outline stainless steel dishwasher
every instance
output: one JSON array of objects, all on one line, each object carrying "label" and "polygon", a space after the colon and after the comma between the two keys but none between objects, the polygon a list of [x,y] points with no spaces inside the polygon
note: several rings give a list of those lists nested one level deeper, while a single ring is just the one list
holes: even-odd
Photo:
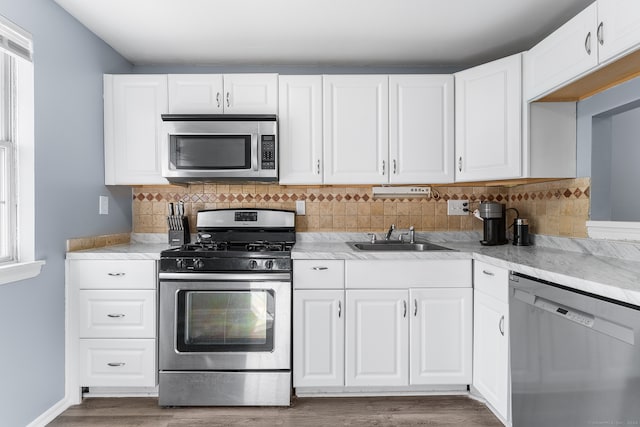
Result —
[{"label": "stainless steel dishwasher", "polygon": [[511,273],[509,289],[510,321],[510,347],[512,394],[512,425],[516,427],[617,425],[621,426],[640,425],[640,307],[585,293],[523,275]]}]

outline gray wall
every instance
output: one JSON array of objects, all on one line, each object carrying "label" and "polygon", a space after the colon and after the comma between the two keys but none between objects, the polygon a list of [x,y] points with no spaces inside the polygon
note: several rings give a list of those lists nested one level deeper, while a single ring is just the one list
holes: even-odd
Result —
[{"label": "gray wall", "polygon": [[[102,41],[87,30],[51,0],[0,0],[0,13],[33,34],[34,45],[35,95],[35,160],[36,258],[47,260],[41,275],[34,279],[0,286],[0,426],[24,426],[42,414],[64,397],[64,270],[65,242],[67,238],[131,231],[131,192],[129,188],[108,189],[104,186],[103,137],[102,73],[131,73],[132,66]],[[110,215],[98,216],[98,198],[101,194],[110,196]]]},{"label": "gray wall", "polygon": [[636,78],[578,103],[577,110],[578,176],[591,176],[591,209],[590,216],[591,220],[640,221],[640,198],[627,196],[637,193],[637,184],[640,180],[640,169],[637,165],[640,153],[640,78]]}]

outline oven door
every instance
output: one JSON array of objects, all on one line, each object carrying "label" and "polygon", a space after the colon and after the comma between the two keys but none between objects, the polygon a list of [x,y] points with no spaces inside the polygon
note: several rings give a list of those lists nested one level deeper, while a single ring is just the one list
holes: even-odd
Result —
[{"label": "oven door", "polygon": [[[290,369],[291,333],[291,280],[276,281],[270,280],[258,280],[254,275],[239,275],[194,273],[186,280],[169,280],[160,278],[159,338],[159,370],[267,370]],[[250,280],[238,280],[239,276],[252,276]],[[233,275],[235,280],[223,280]],[[275,276],[274,272],[263,276]],[[183,274],[171,274],[173,278]],[[290,276],[286,272],[282,276]]]}]

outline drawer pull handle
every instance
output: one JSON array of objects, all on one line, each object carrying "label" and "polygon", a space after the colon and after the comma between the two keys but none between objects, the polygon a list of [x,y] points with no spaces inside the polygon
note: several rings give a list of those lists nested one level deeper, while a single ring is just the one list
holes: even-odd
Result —
[{"label": "drawer pull handle", "polygon": [[406,300],[403,300],[403,318],[406,318],[407,316],[407,304]]},{"label": "drawer pull handle", "polygon": [[417,315],[418,308],[418,304],[417,299],[414,299],[414,317],[418,316]]},{"label": "drawer pull handle", "polygon": [[495,276],[495,274],[493,272],[485,270],[481,271],[483,272],[483,274],[490,276]]},{"label": "drawer pull handle", "polygon": [[107,316],[111,318],[121,318],[125,317],[125,314],[121,314],[122,313],[118,314],[108,314]]},{"label": "drawer pull handle", "polygon": [[112,277],[120,277],[125,276],[126,273],[122,272],[111,272],[107,274]]},{"label": "drawer pull handle", "polygon": [[106,364],[111,367],[120,367],[125,366],[125,363],[123,362],[110,362]]},{"label": "drawer pull handle", "polygon": [[318,266],[311,268],[316,271],[321,271],[328,270],[328,267],[324,266]]},{"label": "drawer pull handle", "polygon": [[505,317],[506,316],[502,315],[499,322],[499,330],[502,336],[504,336],[505,335],[504,326]]},{"label": "drawer pull handle", "polygon": [[342,309],[341,305],[341,301],[338,301],[338,317],[341,318]]}]

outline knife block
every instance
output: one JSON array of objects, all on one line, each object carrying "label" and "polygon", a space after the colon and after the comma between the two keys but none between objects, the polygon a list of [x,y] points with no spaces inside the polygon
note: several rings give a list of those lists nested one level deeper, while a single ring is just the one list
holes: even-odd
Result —
[{"label": "knife block", "polygon": [[178,228],[175,229],[169,228],[168,233],[169,246],[180,246],[187,243],[190,243],[190,231],[188,217],[184,216],[178,219]]}]

